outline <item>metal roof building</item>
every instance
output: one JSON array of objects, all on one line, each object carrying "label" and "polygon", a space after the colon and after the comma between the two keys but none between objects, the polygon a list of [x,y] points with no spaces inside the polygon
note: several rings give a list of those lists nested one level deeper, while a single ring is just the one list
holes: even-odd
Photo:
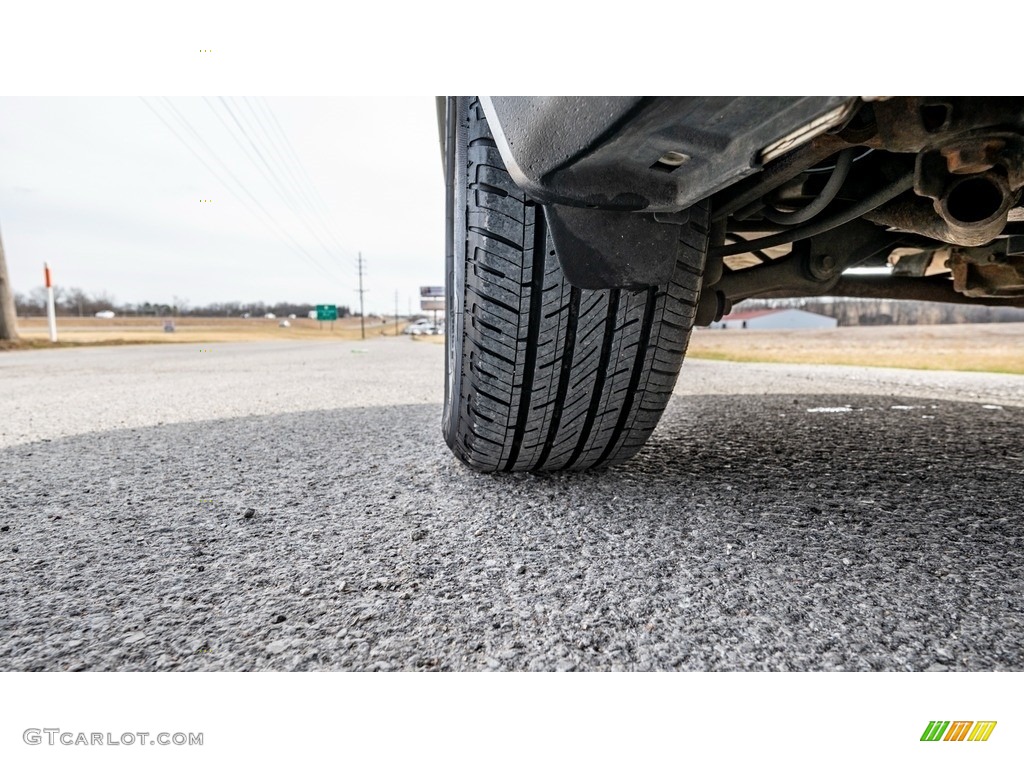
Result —
[{"label": "metal roof building", "polygon": [[711,328],[732,329],[814,329],[835,328],[839,321],[835,318],[795,308],[781,308],[779,309],[767,309],[733,313],[712,324]]}]

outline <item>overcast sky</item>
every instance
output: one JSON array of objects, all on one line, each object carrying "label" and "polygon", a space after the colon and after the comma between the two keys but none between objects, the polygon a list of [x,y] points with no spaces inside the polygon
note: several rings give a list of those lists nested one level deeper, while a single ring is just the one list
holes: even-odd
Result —
[{"label": "overcast sky", "polygon": [[[202,0],[180,0],[155,17],[150,5],[118,0],[41,0],[5,7],[5,38],[0,53],[0,223],[14,290],[25,293],[42,284],[42,261],[50,261],[57,284],[110,293],[119,301],[261,301],[356,302],[355,252],[366,255],[368,311],[391,311],[397,289],[401,306],[418,297],[418,286],[442,283],[444,208],[433,94],[478,92],[533,93],[870,93],[962,91],[1014,92],[1012,67],[980,77],[962,61],[986,58],[982,42],[954,60],[921,70],[914,45],[890,46],[882,60],[835,57],[833,36],[795,33],[805,60],[829,64],[796,68],[781,80],[748,57],[767,39],[763,25],[735,24],[722,4],[687,10],[686,30],[728,29],[728,57],[718,34],[685,34],[685,44],[651,38],[669,33],[650,20],[669,18],[675,5],[656,2],[639,14],[581,14],[575,5],[525,1],[514,7],[453,2],[444,6],[364,4],[355,17],[323,2],[293,0],[287,7]],[[187,98],[180,93],[306,94],[303,98],[269,97],[267,102],[324,204],[319,216],[305,210],[311,189],[295,190],[292,176],[303,176],[278,135],[272,147],[266,131],[276,131],[262,100],[231,98],[228,103],[309,221],[316,237],[254,163],[255,153],[217,97]],[[923,19],[914,7],[885,6],[887,30],[903,24],[918,40],[943,33],[943,18]],[[844,20],[844,40],[874,39],[875,16]],[[180,94],[148,100],[224,181],[218,180],[147,106],[137,93]],[[539,35],[543,54],[522,56],[519,46]],[[312,97],[317,93],[347,93],[349,97]],[[125,95],[58,97],[65,93]],[[256,202],[234,185],[232,173]]]},{"label": "overcast sky", "polygon": [[380,98],[272,98],[228,97],[0,98],[0,226],[14,290],[25,293],[43,283],[43,261],[49,261],[56,284],[112,294],[119,302],[188,300],[192,305],[218,301],[290,301],[357,305],[356,252],[364,254],[367,311],[391,312],[399,291],[401,313],[418,304],[418,287],[443,284],[444,191],[433,98],[427,95],[412,103]]}]

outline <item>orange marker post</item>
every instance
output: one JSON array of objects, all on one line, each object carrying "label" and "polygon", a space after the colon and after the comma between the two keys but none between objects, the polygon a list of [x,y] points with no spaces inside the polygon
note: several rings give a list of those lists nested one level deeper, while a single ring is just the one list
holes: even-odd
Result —
[{"label": "orange marker post", "polygon": [[44,262],[44,268],[45,284],[47,291],[47,303],[48,321],[50,341],[56,343],[57,337],[54,294],[50,269],[48,263]]}]

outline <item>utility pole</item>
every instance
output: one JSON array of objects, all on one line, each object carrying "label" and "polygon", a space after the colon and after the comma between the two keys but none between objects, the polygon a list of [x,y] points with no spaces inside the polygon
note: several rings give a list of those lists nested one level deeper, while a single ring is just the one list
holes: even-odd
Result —
[{"label": "utility pole", "polygon": [[363,278],[363,261],[361,255],[361,251],[358,254],[358,268],[359,288],[358,290],[360,302],[361,339],[365,339],[365,319],[363,295],[364,293],[362,278]]},{"label": "utility pole", "polygon": [[16,341],[20,336],[17,331],[15,307],[3,249],[2,238],[0,238],[0,341]]},{"label": "utility pole", "polygon": [[396,338],[399,334],[399,294],[397,290],[395,293],[395,332]]}]

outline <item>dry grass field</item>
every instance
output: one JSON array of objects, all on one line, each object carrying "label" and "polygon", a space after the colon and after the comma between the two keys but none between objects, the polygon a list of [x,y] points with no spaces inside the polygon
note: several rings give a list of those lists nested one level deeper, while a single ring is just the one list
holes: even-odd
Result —
[{"label": "dry grass field", "polygon": [[[846,327],[824,330],[723,330],[697,329],[691,337],[689,357],[730,361],[808,363],[951,370],[969,370],[1024,374],[1024,323],[1001,324]],[[261,340],[302,340],[307,341],[356,340],[360,338],[359,318],[346,318],[331,325],[303,318],[290,320],[291,327],[279,328],[279,319],[250,318],[178,318],[175,333],[163,332],[163,319],[127,317],[107,320],[96,318],[59,318],[58,323],[59,346],[147,343],[217,343]],[[17,348],[50,348],[45,318],[29,318],[18,321],[23,341]],[[395,323],[366,318],[366,340],[395,335]],[[443,344],[444,336],[409,337],[420,343]]]},{"label": "dry grass field", "polygon": [[818,330],[737,330],[699,329],[692,334],[688,355],[697,358],[735,361],[805,363],[995,372],[1024,374],[1024,323],[852,327]]},{"label": "dry grass field", "polygon": [[[854,327],[825,330],[797,330],[775,331],[698,329],[691,335],[688,357],[732,361],[801,363],[998,372],[1024,374],[1024,324],[1002,324]],[[429,343],[444,344],[444,336],[420,336],[415,340]]]},{"label": "dry grass field", "polygon": [[[213,318],[191,317],[175,318],[175,332],[163,331],[164,319],[151,317],[120,317],[112,319],[90,318],[58,318],[58,343],[68,345],[95,344],[168,343],[204,343],[277,340],[358,340],[361,336],[359,318],[344,318],[332,324],[304,318],[289,319],[290,327],[278,327],[282,319],[248,318]],[[29,347],[50,346],[45,318],[19,319],[19,332]],[[366,338],[395,335],[395,323],[367,317],[366,322]],[[399,333],[406,323],[399,321]]]}]

